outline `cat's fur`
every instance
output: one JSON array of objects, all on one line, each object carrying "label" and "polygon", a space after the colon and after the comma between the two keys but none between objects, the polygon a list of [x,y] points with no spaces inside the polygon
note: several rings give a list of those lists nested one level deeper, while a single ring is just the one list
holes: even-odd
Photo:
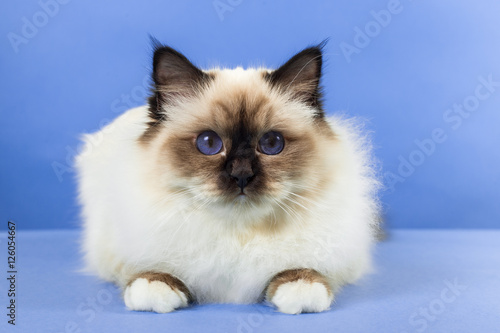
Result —
[{"label": "cat's fur", "polygon": [[[370,253],[376,233],[378,208],[376,196],[378,185],[372,163],[369,142],[359,132],[356,122],[335,116],[326,117],[322,108],[319,82],[322,63],[321,45],[305,49],[275,71],[267,69],[217,69],[201,71],[175,50],[156,44],[153,65],[154,93],[148,105],[129,110],[100,132],[85,136],[85,151],[77,158],[80,200],[83,207],[84,231],[83,248],[88,269],[106,280],[114,282],[124,288],[125,302],[130,309],[166,312],[187,305],[191,299],[199,303],[214,302],[249,303],[266,299],[282,312],[295,313],[327,310],[340,286],[355,281],[370,269]],[[200,154],[195,145],[196,135],[206,130],[214,130],[223,140],[222,152],[211,156]],[[281,132],[286,140],[283,151],[276,155],[265,155],[256,148],[260,135],[271,130]],[[255,175],[245,188],[245,196],[239,195],[240,189],[231,175],[228,162],[246,161]],[[93,136],[99,136],[99,145]]]}]

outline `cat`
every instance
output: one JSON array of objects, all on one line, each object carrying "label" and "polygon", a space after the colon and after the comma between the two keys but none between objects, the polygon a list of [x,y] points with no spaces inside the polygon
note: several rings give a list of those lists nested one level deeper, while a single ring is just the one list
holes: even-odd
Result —
[{"label": "cat", "polygon": [[[165,313],[196,303],[251,303],[263,301],[284,313],[321,312],[329,309],[335,296],[343,285],[354,282],[370,270],[372,250],[378,227],[378,183],[369,141],[356,120],[326,115],[323,109],[321,85],[323,44],[306,48],[275,70],[263,68],[201,70],[176,50],[155,41],[152,73],[153,89],[148,105],[129,110],[97,133],[83,136],[84,148],[76,160],[78,175],[79,200],[82,206],[84,258],[89,271],[122,287],[125,306],[131,310]],[[95,136],[100,136],[99,145],[93,145]]]}]

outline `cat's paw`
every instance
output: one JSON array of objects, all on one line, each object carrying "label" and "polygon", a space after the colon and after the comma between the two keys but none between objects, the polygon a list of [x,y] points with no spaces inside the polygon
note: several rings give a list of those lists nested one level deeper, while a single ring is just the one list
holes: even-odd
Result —
[{"label": "cat's paw", "polygon": [[277,307],[278,311],[288,314],[298,314],[304,312],[320,312],[328,310],[333,300],[333,295],[322,282],[311,282],[303,280],[297,280],[295,281],[287,282],[282,284],[278,287],[269,301]]},{"label": "cat's paw", "polygon": [[183,292],[174,287],[174,288],[163,282],[155,280],[156,281],[150,281],[145,278],[138,278],[125,288],[124,297],[125,304],[129,310],[142,311],[151,311],[159,313],[165,313],[170,312],[178,308],[185,307],[188,305],[188,296]]}]

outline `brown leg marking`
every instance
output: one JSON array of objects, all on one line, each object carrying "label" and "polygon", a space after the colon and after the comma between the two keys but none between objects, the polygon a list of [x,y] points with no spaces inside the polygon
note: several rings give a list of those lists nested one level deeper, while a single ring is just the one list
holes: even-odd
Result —
[{"label": "brown leg marking", "polygon": [[127,286],[129,286],[137,279],[142,278],[146,279],[150,282],[154,281],[158,281],[162,282],[166,284],[175,291],[177,290],[184,293],[189,303],[192,301],[192,296],[188,289],[183,282],[179,279],[167,273],[151,272],[143,272],[145,273],[140,273],[130,280]]},{"label": "brown leg marking", "polygon": [[279,286],[285,283],[301,280],[312,283],[317,282],[323,284],[327,290],[329,295],[333,294],[332,293],[331,289],[325,277],[321,274],[315,270],[311,269],[292,269],[283,271],[274,276],[267,288],[266,293],[266,300],[271,301],[275,293]]}]

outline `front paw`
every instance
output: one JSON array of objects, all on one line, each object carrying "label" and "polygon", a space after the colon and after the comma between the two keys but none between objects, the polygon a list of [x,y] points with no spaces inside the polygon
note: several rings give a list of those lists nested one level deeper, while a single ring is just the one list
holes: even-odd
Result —
[{"label": "front paw", "polygon": [[289,314],[298,314],[304,312],[320,312],[328,310],[333,300],[333,294],[328,286],[325,279],[316,271],[305,269],[293,270],[285,271],[277,275],[271,282],[268,288],[266,299],[277,307],[278,311]]},{"label": "front paw", "polygon": [[153,281],[146,276],[137,278],[130,284],[126,288],[124,294],[124,300],[125,304],[129,310],[142,311],[151,311],[159,313],[166,313],[182,307],[186,307],[189,302],[189,293],[185,290],[184,292],[174,286],[170,283],[168,284],[158,279]]}]

